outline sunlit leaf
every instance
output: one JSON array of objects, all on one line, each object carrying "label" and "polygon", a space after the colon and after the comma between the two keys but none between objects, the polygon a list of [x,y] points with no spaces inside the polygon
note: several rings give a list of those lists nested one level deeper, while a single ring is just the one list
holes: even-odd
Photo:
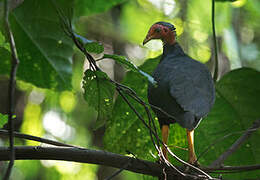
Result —
[{"label": "sunlit leaf", "polygon": [[8,121],[8,115],[7,115],[0,113],[0,128],[4,128],[3,127]]},{"label": "sunlit leaf", "polygon": [[95,126],[96,129],[104,125],[105,121],[105,120],[109,118],[111,114],[113,103],[114,88],[110,82],[109,81],[107,74],[101,71],[93,71],[89,69],[85,71],[84,76],[83,86],[84,92],[84,97],[88,104],[94,108],[97,111],[98,115],[97,120]]},{"label": "sunlit leaf", "polygon": [[[39,0],[26,0],[10,14],[10,20],[20,62],[17,74],[17,78],[42,88],[61,89],[70,89],[71,85],[72,63],[71,59],[73,51],[72,47],[73,45],[72,41],[64,33],[61,27],[59,19],[52,0],[47,0],[43,1]],[[72,7],[71,3],[64,0],[57,3],[60,7],[61,10],[66,11]],[[6,73],[8,68],[11,69],[6,65],[6,61],[0,61],[0,73]]]}]

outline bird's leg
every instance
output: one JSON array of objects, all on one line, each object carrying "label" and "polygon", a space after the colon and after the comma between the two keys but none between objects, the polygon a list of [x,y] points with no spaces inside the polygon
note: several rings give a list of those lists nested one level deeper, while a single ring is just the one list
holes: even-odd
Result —
[{"label": "bird's leg", "polygon": [[188,162],[192,164],[197,164],[197,159],[194,148],[194,130],[191,131],[187,130],[188,147],[189,153],[189,157]]},{"label": "bird's leg", "polygon": [[[165,145],[167,145],[168,141],[169,131],[169,125],[163,125],[161,129],[162,135],[162,140]],[[164,157],[165,157],[167,161],[168,159],[167,150],[163,145],[163,149],[162,149]]]}]

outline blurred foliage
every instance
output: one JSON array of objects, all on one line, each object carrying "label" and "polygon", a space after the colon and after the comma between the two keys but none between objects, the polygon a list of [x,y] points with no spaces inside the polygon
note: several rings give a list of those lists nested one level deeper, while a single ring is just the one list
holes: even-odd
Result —
[{"label": "blurred foliage", "polygon": [[[122,83],[129,86],[146,102],[148,78],[145,73],[151,74],[159,59],[158,55],[162,54],[162,44],[158,41],[150,41],[146,47],[140,46],[150,26],[157,21],[167,21],[176,25],[177,39],[188,54],[193,58],[206,63],[212,56],[211,1],[198,0],[194,1],[166,0],[74,0],[70,1],[60,0],[26,0],[11,12],[10,17],[11,26],[14,36],[20,61],[17,76],[17,86],[25,95],[25,107],[17,106],[19,110],[24,112],[20,128],[21,132],[56,140],[84,147],[102,149],[102,142],[97,142],[97,131],[93,131],[93,127],[100,127],[107,121],[104,139],[105,148],[110,151],[125,154],[127,150],[135,154],[139,158],[155,161],[157,155],[150,138],[149,133],[142,123],[125,103],[120,96],[114,95],[114,88],[107,80],[107,75],[100,72],[87,70],[88,65],[84,60],[84,56],[73,46],[73,42],[66,36],[61,27],[54,7],[58,7],[68,16],[73,13],[73,26],[83,39],[89,40],[85,48],[97,59],[108,58],[97,62],[100,68],[113,78],[117,69],[113,67],[114,63],[113,59],[128,70]],[[216,0],[216,28],[219,41],[219,53],[225,55],[230,63],[232,71],[225,75],[216,85],[216,102],[208,117],[203,120],[195,133],[195,147],[198,156],[207,148],[209,144],[229,134],[231,135],[215,145],[199,159],[201,164],[208,165],[222,153],[260,116],[258,108],[260,90],[259,73],[260,67],[259,38],[260,0]],[[98,166],[94,165],[57,161],[16,161],[12,179],[97,179]],[[253,134],[241,147],[225,161],[224,165],[247,165],[260,163],[259,150],[259,131]],[[187,151],[182,149],[187,147],[186,131],[177,124],[173,124],[170,130],[169,146],[181,159],[187,160]],[[0,18],[0,74],[6,76],[10,71],[10,49]],[[242,179],[257,178],[257,171],[225,175],[223,177],[231,179]],[[125,60],[124,54],[114,54],[117,43],[126,51],[131,60],[138,64],[145,63],[138,68],[131,62]],[[140,175],[124,171],[120,179],[151,179]],[[140,114],[147,120],[143,107],[128,97]],[[18,145],[40,145],[36,142],[15,140]],[[119,22],[115,24],[114,14],[119,8],[120,12],[117,16]],[[154,117],[159,132],[159,127],[156,116]],[[109,99],[109,106],[106,105],[105,99]],[[4,8],[0,0],[0,11]],[[85,80],[82,87],[83,72]],[[175,160],[171,158],[172,163],[177,164]]]},{"label": "blurred foliage", "polygon": [[75,15],[76,17],[84,15],[84,16],[88,16],[99,13],[106,11],[119,3],[126,1],[127,0],[86,0],[88,1],[80,0],[75,0]]}]

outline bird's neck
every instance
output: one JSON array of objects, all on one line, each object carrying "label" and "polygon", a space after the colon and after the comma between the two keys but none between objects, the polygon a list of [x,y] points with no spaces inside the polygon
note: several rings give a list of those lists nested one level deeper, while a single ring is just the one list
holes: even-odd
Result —
[{"label": "bird's neck", "polygon": [[173,44],[164,44],[163,49],[163,57],[162,59],[164,59],[164,57],[169,56],[167,55],[176,56],[181,56],[185,55],[185,54],[180,45],[176,42]]}]

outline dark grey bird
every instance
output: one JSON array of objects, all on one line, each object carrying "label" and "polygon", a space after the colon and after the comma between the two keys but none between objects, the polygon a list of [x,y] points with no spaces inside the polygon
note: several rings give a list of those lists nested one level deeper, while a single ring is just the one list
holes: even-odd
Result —
[{"label": "dark grey bird", "polygon": [[[149,83],[148,92],[148,99],[149,103],[160,108],[172,116],[171,118],[152,106],[152,108],[158,118],[162,133],[163,142],[167,145],[169,132],[169,125],[178,122],[182,127],[187,129],[187,134],[189,154],[188,162],[192,164],[197,163],[194,147],[194,130],[199,124],[203,117],[207,115],[214,104],[215,96],[214,82],[209,71],[205,65],[193,59],[184,53],[181,47],[176,41],[176,33],[174,25],[164,22],[158,22],[152,25],[143,43],[144,44],[153,39],[161,39],[163,43],[163,54],[160,62],[152,74],[157,83],[157,87]],[[163,147],[163,154],[168,160],[167,153],[167,149]]]}]

